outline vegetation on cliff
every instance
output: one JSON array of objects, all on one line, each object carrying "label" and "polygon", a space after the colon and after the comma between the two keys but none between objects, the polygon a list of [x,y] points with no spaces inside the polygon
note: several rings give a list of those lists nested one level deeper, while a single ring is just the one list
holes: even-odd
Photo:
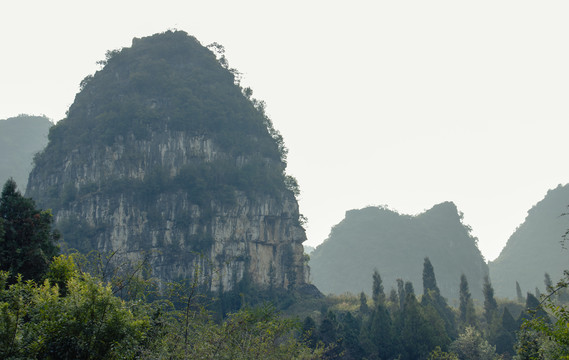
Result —
[{"label": "vegetation on cliff", "polygon": [[152,253],[154,275],[166,281],[192,277],[194,266],[203,261],[208,273],[224,268],[211,284],[212,289],[222,287],[227,291],[250,272],[253,282],[268,285],[268,271],[272,266],[275,286],[283,288],[306,282],[302,245],[305,235],[296,200],[298,185],[294,178],[286,174],[286,149],[281,135],[274,128],[264,109],[264,103],[252,98],[252,90],[241,88],[237,71],[229,67],[220,45],[205,47],[183,31],[168,31],[132,41],[131,47],[108,52],[100,70],[84,79],[66,118],[58,122],[50,131],[47,148],[36,157],[27,191],[42,207],[51,208],[66,245],[84,252],[122,250],[134,257]]},{"label": "vegetation on cliff", "polygon": [[[134,39],[131,47],[107,52],[106,59],[100,62],[103,68],[82,81],[81,88],[67,114],[66,118],[58,122],[49,132],[49,143],[45,151],[35,158],[36,171],[41,171],[44,178],[57,171],[70,153],[75,152],[81,157],[131,138],[135,140],[148,140],[153,133],[172,132],[183,132],[191,136],[211,139],[229,156],[203,164],[188,165],[181,170],[175,179],[169,179],[168,170],[156,165],[154,169],[147,169],[151,174],[143,179],[111,178],[105,184],[97,183],[97,190],[102,186],[121,190],[143,188],[148,192],[155,191],[157,186],[170,191],[189,187],[203,195],[214,192],[237,190],[275,194],[287,189],[298,191],[295,179],[285,176],[286,150],[282,137],[264,112],[264,103],[251,97],[252,91],[239,86],[237,71],[229,68],[225,57],[220,57],[183,31],[168,31],[140,39]],[[141,160],[140,154],[133,152],[128,154],[129,162],[135,164]],[[54,197],[63,197],[64,189],[54,189]],[[211,48],[219,54],[223,49],[217,44]],[[96,189],[83,186],[83,192]],[[237,163],[236,158],[244,158],[243,164]]]}]

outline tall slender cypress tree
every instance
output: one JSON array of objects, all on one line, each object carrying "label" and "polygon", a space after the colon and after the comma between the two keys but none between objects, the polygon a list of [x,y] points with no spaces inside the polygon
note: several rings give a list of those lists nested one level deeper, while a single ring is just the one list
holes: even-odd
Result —
[{"label": "tall slender cypress tree", "polygon": [[384,289],[382,284],[382,280],[380,275],[376,268],[373,274],[373,279],[372,298],[376,307],[381,303],[383,303],[385,299]]},{"label": "tall slender cypress tree", "polygon": [[490,279],[487,274],[484,278],[483,288],[484,302],[484,316],[487,322],[487,324],[491,324],[492,319],[494,315],[497,310],[497,303],[494,297],[494,290],[491,284]]},{"label": "tall slender cypress tree", "polygon": [[476,326],[476,314],[473,300],[470,293],[469,288],[468,282],[466,276],[462,273],[460,282],[459,301],[460,301],[459,308],[459,314],[460,320],[463,326]]},{"label": "tall slender cypress tree", "polygon": [[517,299],[519,303],[523,303],[524,301],[524,299],[522,293],[521,288],[518,281],[516,281],[516,289]]},{"label": "tall slender cypress tree", "polygon": [[440,295],[440,291],[437,285],[433,267],[428,257],[425,257],[424,261],[423,274],[423,294],[426,295],[429,291],[433,291]]}]

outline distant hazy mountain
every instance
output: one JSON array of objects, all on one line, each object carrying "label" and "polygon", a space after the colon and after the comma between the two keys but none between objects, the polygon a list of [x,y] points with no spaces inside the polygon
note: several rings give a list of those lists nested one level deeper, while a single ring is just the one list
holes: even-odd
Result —
[{"label": "distant hazy mountain", "polygon": [[0,120],[0,187],[11,177],[15,180],[20,191],[25,192],[29,174],[32,168],[32,163],[34,154],[46,147],[49,128],[53,125],[48,118],[41,116],[21,115],[4,120]]},{"label": "distant hazy mountain", "polygon": [[516,298],[516,281],[518,281],[524,296],[528,290],[533,293],[537,286],[543,293],[545,288],[544,281],[545,272],[549,273],[554,283],[562,277],[564,269],[569,269],[569,251],[563,248],[561,241],[563,236],[569,227],[569,216],[561,216],[561,214],[569,212],[569,185],[560,185],[555,189],[549,190],[544,199],[530,209],[524,223],[517,228],[510,238],[497,259],[489,263],[491,279],[497,296]]},{"label": "distant hazy mountain", "polygon": [[373,270],[377,269],[381,275],[386,293],[396,286],[397,277],[412,282],[417,293],[422,293],[422,273],[424,258],[429,257],[434,268],[439,288],[445,297],[456,299],[458,295],[461,272],[466,275],[469,283],[470,290],[474,298],[482,298],[482,285],[484,275],[488,273],[488,268],[468,228],[460,222],[462,218],[453,202],[444,202],[417,216],[404,215],[381,207],[369,207],[359,210],[346,211],[345,219],[333,227],[329,238],[312,252],[310,261],[312,282],[324,293],[371,292]]},{"label": "distant hazy mountain", "polygon": [[304,252],[307,254],[311,254],[315,249],[314,247],[307,245],[303,245],[304,247]]}]

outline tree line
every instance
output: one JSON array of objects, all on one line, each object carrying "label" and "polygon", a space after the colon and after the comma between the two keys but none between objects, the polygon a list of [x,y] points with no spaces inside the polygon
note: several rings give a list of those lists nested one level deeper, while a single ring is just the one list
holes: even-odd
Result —
[{"label": "tree line", "polygon": [[[167,284],[159,289],[145,263],[131,264],[120,262],[114,267],[111,255],[72,253],[59,256],[57,231],[53,229],[51,212],[36,209],[34,201],[21,195],[12,179],[4,185],[0,198],[0,358],[73,359],[175,359],[198,358],[221,359],[475,359],[569,359],[569,315],[564,298],[569,276],[556,284],[546,275],[546,294],[539,296],[527,292],[524,302],[496,299],[490,279],[486,276],[483,287],[484,302],[476,305],[471,296],[467,278],[461,274],[458,307],[450,306],[440,292],[432,263],[425,257],[423,265],[423,294],[416,294],[412,283],[398,278],[395,288],[386,293],[379,271],[372,274],[371,299],[363,292],[353,299],[358,305],[347,311],[327,306],[331,299],[312,299],[322,307],[318,316],[306,316],[303,321],[284,315],[268,302],[249,307],[245,301],[236,302],[241,308],[217,313],[220,302],[199,292],[199,274],[184,282]],[[229,296],[245,298],[251,289],[241,287]]]},{"label": "tree line", "polygon": [[199,294],[198,276],[193,276],[195,280],[168,284],[159,290],[144,264],[112,263],[113,254],[107,257],[97,253],[60,255],[56,243],[59,237],[58,232],[52,229],[52,217],[50,212],[36,209],[33,200],[22,196],[11,179],[4,185],[0,200],[0,359],[185,359],[192,358],[215,359],[321,359],[324,349],[319,347],[311,348],[300,337],[300,322],[282,316],[270,303],[255,307],[244,307],[226,315],[222,321],[217,321],[215,313],[207,308],[212,301]]},{"label": "tree line", "polygon": [[489,276],[485,277],[483,287],[483,304],[475,304],[471,296],[467,278],[461,274],[458,307],[451,307],[438,289],[433,266],[428,258],[424,258],[423,277],[423,294],[416,294],[412,283],[397,279],[397,287],[386,293],[379,272],[373,272],[371,299],[362,291],[359,296],[359,307],[351,311],[337,311],[322,309],[318,322],[311,316],[306,317],[303,323],[303,333],[309,334],[310,344],[328,346],[326,356],[343,359],[558,359],[569,357],[569,332],[567,328],[569,316],[566,310],[566,303],[560,295],[568,284],[566,280],[549,289],[550,294],[555,290],[555,295],[539,298],[529,292],[522,302],[496,298]]}]

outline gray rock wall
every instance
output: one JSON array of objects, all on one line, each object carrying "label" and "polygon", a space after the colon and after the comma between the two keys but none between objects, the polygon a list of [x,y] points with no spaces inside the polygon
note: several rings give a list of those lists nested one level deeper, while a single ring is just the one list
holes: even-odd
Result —
[{"label": "gray rock wall", "polygon": [[69,246],[84,251],[91,249],[106,252],[118,250],[126,254],[129,259],[135,260],[147,256],[150,261],[154,276],[165,281],[192,278],[195,268],[199,267],[202,280],[207,281],[211,290],[229,290],[246,275],[257,285],[287,288],[293,283],[300,284],[307,282],[308,272],[304,260],[302,243],[306,238],[304,229],[298,223],[298,205],[292,192],[284,192],[277,198],[267,195],[252,196],[239,191],[234,192],[234,201],[227,203],[214,196],[205,203],[199,203],[183,190],[156,189],[156,193],[140,195],[135,192],[112,191],[112,180],[144,180],[159,168],[166,177],[175,177],[184,165],[210,162],[219,159],[233,161],[239,166],[248,163],[248,158],[224,153],[207,136],[191,136],[183,132],[154,132],[147,140],[138,140],[133,137],[118,138],[112,146],[84,147],[73,150],[51,169],[34,168],[26,193],[35,199],[40,206],[54,208],[55,222]]}]

